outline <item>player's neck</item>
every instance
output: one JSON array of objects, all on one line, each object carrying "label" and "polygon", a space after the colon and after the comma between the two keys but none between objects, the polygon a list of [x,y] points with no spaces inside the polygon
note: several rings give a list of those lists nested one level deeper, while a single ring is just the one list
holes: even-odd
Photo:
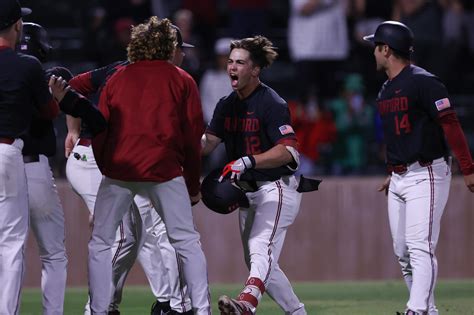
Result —
[{"label": "player's neck", "polygon": [[410,62],[408,61],[400,61],[396,60],[398,61],[393,61],[391,62],[389,67],[386,69],[386,73],[388,77],[389,80],[391,80],[397,76],[404,68],[410,64]]},{"label": "player's neck", "polygon": [[250,81],[245,87],[240,90],[237,90],[236,92],[239,98],[240,99],[244,99],[248,97],[260,84],[260,81],[258,77],[257,79],[253,80]]},{"label": "player's neck", "polygon": [[15,49],[15,41],[10,39],[6,37],[0,37],[0,46],[7,47],[12,48],[10,49]]}]

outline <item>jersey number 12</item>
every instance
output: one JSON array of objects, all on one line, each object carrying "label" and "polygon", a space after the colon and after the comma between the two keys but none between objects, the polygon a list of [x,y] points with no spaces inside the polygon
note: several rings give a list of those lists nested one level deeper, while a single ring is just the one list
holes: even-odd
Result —
[{"label": "jersey number 12", "polygon": [[399,119],[398,115],[394,117],[395,123],[395,130],[397,135],[400,135],[401,133],[401,129],[403,129],[405,134],[407,134],[411,132],[411,126],[409,120],[408,114],[405,113],[402,117],[403,118]]}]

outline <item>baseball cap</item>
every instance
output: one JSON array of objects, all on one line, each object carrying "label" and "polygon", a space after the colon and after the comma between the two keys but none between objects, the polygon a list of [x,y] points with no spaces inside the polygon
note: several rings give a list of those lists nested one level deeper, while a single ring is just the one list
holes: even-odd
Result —
[{"label": "baseball cap", "polygon": [[0,0],[0,30],[6,29],[12,25],[21,18],[31,13],[31,9],[27,8],[22,8],[17,0]]},{"label": "baseball cap", "polygon": [[177,42],[178,42],[177,46],[181,48],[192,48],[196,46],[183,42],[183,41],[181,33],[179,27],[173,24],[172,26],[176,31]]}]

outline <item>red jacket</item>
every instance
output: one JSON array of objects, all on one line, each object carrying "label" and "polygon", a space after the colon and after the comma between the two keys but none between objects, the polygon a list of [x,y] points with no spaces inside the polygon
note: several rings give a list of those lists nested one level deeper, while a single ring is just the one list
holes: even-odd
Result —
[{"label": "red jacket", "polygon": [[200,140],[204,130],[204,126],[200,99],[196,83],[188,73],[166,61],[155,60],[153,61],[140,61],[121,68],[108,80],[100,96],[99,109],[108,122],[107,130],[93,139],[93,150],[99,168],[104,175],[111,178],[126,181],[144,181],[163,182],[179,176],[184,176],[190,195],[196,195],[199,191],[200,165]]}]

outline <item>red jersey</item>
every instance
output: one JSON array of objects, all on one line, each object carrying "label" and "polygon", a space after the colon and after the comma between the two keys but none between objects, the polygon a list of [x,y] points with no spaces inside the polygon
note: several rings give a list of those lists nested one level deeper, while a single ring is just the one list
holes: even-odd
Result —
[{"label": "red jersey", "polygon": [[201,137],[204,131],[204,125],[199,94],[196,83],[188,73],[166,61],[156,60],[152,61],[140,61],[121,68],[108,80],[100,96],[99,109],[108,122],[107,130],[93,139],[93,151],[101,173],[111,178],[126,181],[146,181],[163,182],[179,176],[184,176],[190,195],[195,195],[199,192]]}]

